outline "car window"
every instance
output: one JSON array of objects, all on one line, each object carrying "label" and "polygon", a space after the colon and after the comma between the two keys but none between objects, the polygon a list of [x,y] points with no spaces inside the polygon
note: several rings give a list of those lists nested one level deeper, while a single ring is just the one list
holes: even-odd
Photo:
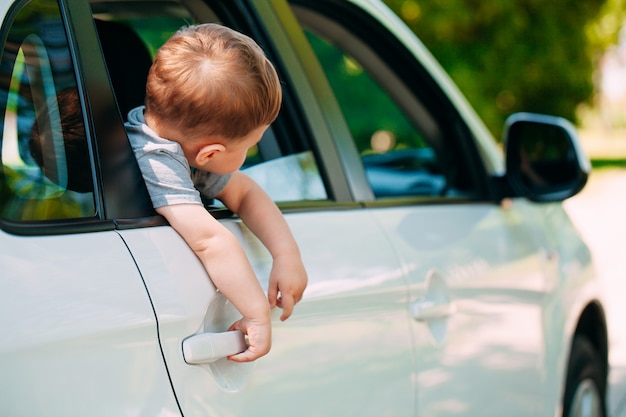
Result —
[{"label": "car window", "polygon": [[[220,23],[244,32],[231,13],[224,13],[225,9],[238,7],[230,3],[222,3],[218,11],[206,4],[194,3],[193,10],[187,7],[186,3],[171,1],[148,2],[144,1],[127,2],[92,1],[91,6],[106,63],[121,114],[124,118],[130,109],[143,104],[148,70],[156,51],[176,30],[185,25],[210,22]],[[286,133],[281,117],[266,131],[261,141],[249,150],[243,169],[261,185],[274,201],[285,202],[308,200],[326,200],[327,195],[319,170],[311,149],[298,144],[293,133]],[[223,20],[220,13],[226,16]]]},{"label": "car window", "polygon": [[[321,63],[341,108],[361,158],[368,180],[376,197],[419,195],[439,195],[443,193],[446,185],[446,179],[439,168],[436,154],[426,140],[422,131],[414,126],[394,101],[360,62],[329,39],[307,30],[306,35]],[[377,115],[371,118],[368,114]]]},{"label": "car window", "polygon": [[262,187],[275,202],[288,202],[310,200],[327,200],[327,195],[312,152],[304,152],[272,160],[246,168],[243,171]]},{"label": "car window", "polygon": [[72,57],[58,5],[55,1],[43,0],[32,0],[17,11],[9,23],[0,66],[0,116],[2,120],[2,135],[0,151],[0,217],[5,220],[18,221],[47,220],[94,217],[95,207],[91,163],[80,96],[72,63]]},{"label": "car window", "polygon": [[[358,21],[359,15],[351,16],[349,8],[334,11],[331,3],[302,0],[292,0],[292,8],[325,74],[343,114],[363,166],[368,183],[377,199],[396,197],[470,197],[474,191],[461,146],[457,141],[459,121],[451,119],[449,109],[445,111],[435,97],[426,87],[420,85],[419,70],[411,71],[410,66],[416,67],[417,61],[412,57],[405,62],[396,62],[400,54],[389,54],[399,44],[393,36],[385,36],[380,25]],[[432,80],[423,80],[431,89],[434,84]],[[389,61],[392,55],[396,61]],[[416,94],[421,89],[423,94]]]}]

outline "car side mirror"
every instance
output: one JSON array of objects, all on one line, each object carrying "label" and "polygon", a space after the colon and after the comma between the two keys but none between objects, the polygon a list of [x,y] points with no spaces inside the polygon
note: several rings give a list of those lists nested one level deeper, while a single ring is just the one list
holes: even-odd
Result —
[{"label": "car side mirror", "polygon": [[585,185],[591,170],[591,165],[578,140],[575,127],[568,121],[563,118],[531,113],[515,113],[507,119],[504,132],[504,141],[506,157],[506,178],[515,195],[522,196],[537,202],[545,202],[562,201],[578,193]]}]

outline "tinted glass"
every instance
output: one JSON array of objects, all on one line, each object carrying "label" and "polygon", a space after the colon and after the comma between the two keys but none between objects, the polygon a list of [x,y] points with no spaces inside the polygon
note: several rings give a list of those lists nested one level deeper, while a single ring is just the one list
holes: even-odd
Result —
[{"label": "tinted glass", "polygon": [[371,187],[377,197],[424,195],[439,195],[444,191],[446,178],[439,172],[435,153],[425,140],[421,131],[414,126],[393,99],[376,80],[376,74],[366,68],[346,50],[309,30],[305,33],[318,57],[341,108],[364,166]]},{"label": "tinted glass", "polygon": [[46,0],[36,0],[29,3],[17,13],[10,27],[0,64],[0,114],[2,118],[0,189],[0,216],[9,220],[44,220],[93,217],[95,213],[91,163],[82,110],[68,42],[57,3]]}]

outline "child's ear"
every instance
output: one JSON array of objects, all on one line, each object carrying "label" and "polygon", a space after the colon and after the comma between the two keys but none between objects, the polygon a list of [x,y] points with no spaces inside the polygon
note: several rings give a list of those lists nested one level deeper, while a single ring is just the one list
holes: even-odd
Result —
[{"label": "child's ear", "polygon": [[221,152],[225,151],[224,145],[217,143],[207,145],[201,148],[196,155],[195,159],[196,163],[200,166],[212,159]]}]

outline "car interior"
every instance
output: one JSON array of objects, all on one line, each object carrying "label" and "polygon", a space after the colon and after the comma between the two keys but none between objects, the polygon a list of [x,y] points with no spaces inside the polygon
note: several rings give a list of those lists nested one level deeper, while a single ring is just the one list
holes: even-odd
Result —
[{"label": "car interior", "polygon": [[[143,104],[145,97],[145,86],[149,69],[152,62],[152,58],[146,45],[133,29],[122,23],[112,20],[106,20],[95,18],[95,22],[111,81],[122,117],[126,120],[127,114],[132,108]],[[123,49],[119,45],[124,45]]]}]

